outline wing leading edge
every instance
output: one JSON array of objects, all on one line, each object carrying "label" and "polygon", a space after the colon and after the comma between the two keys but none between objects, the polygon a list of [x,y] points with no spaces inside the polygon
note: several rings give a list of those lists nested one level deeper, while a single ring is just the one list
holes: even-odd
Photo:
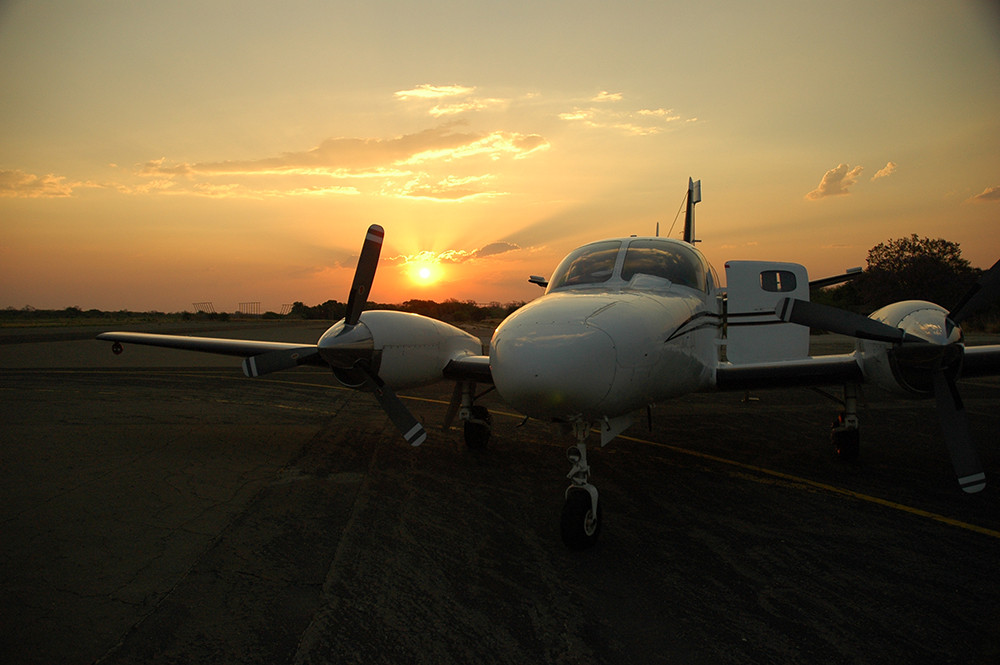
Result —
[{"label": "wing leading edge", "polygon": [[[847,383],[865,383],[860,356],[856,353],[811,357],[800,360],[747,364],[743,365],[721,364],[716,371],[716,388],[720,390],[743,390],[831,385]],[[968,378],[1000,375],[1000,345],[965,346],[960,378]]]},{"label": "wing leading edge", "polygon": [[108,332],[97,335],[97,340],[136,344],[233,356],[244,357],[243,368],[247,376],[256,377],[264,374],[304,364],[326,367],[327,363],[320,357],[316,345],[261,341],[129,332]]},{"label": "wing leading edge", "polygon": [[716,370],[716,388],[720,390],[743,390],[828,385],[842,383],[864,383],[864,377],[858,357],[854,353],[842,355],[819,356],[798,360],[740,365],[722,364]]}]

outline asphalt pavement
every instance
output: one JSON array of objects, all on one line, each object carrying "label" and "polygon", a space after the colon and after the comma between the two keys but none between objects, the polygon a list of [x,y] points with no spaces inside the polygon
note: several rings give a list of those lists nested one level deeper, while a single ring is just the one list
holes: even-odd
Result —
[{"label": "asphalt pavement", "polygon": [[[487,451],[466,450],[459,430],[440,430],[450,385],[407,392],[407,404],[428,427],[429,440],[415,450],[402,441],[370,395],[337,388],[329,373],[307,367],[254,380],[243,377],[238,360],[129,346],[119,358],[86,334],[55,339],[34,335],[0,345],[0,525],[0,650],[6,663],[270,662],[274,663],[1000,663],[1000,380],[960,382],[977,446],[993,484],[976,496],[957,489],[932,405],[866,393],[860,463],[850,466],[833,459],[828,430],[837,405],[810,389],[689,396],[654,408],[651,430],[644,421],[589,457],[604,510],[604,530],[596,548],[570,553],[560,542],[558,520],[569,467],[563,451],[570,441],[552,426],[522,419],[491,394],[481,399],[494,413],[494,437]],[[306,325],[230,333],[289,341],[314,341],[319,332]]]}]

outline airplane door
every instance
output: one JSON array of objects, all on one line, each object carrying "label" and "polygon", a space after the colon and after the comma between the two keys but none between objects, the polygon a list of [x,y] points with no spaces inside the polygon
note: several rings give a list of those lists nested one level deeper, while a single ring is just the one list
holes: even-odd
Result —
[{"label": "airplane door", "polygon": [[790,263],[747,261],[730,261],[725,264],[727,280],[726,359],[733,364],[743,364],[789,360],[807,357],[809,352],[809,327],[780,321],[774,312],[778,301],[787,297],[809,300],[809,283],[807,269],[802,265]]}]

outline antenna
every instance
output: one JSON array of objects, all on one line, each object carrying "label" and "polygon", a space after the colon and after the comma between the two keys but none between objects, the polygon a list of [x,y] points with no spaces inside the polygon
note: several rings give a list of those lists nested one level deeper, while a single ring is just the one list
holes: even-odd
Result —
[{"label": "antenna", "polygon": [[685,219],[684,237],[684,241],[693,244],[699,242],[695,237],[694,212],[694,205],[701,201],[701,181],[693,181],[693,179],[689,178]]}]

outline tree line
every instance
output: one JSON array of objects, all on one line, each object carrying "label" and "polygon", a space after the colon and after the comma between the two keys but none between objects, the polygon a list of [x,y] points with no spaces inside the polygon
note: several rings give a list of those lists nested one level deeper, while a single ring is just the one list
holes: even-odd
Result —
[{"label": "tree line", "polygon": [[[939,238],[934,239],[914,235],[882,242],[868,251],[866,268],[856,278],[837,286],[813,290],[811,300],[866,315],[883,306],[901,300],[927,300],[951,310],[983,272],[961,256],[960,244]],[[221,312],[178,313],[84,310],[79,307],[68,307],[61,310],[40,310],[30,307],[20,309],[8,308],[0,311],[0,322],[29,325],[47,321],[76,321],[80,322],[180,320],[187,321],[227,321],[240,315]],[[414,299],[398,304],[366,303],[366,309],[384,309],[410,312],[450,322],[475,322],[491,319],[502,319],[526,303],[520,302],[479,304],[470,300],[449,299],[442,302]],[[329,300],[311,307],[298,300],[284,316],[269,311],[259,317],[265,319],[314,319],[335,321],[345,317],[346,303]],[[995,303],[972,317],[964,324],[964,328],[1000,332],[1000,303]]]}]

